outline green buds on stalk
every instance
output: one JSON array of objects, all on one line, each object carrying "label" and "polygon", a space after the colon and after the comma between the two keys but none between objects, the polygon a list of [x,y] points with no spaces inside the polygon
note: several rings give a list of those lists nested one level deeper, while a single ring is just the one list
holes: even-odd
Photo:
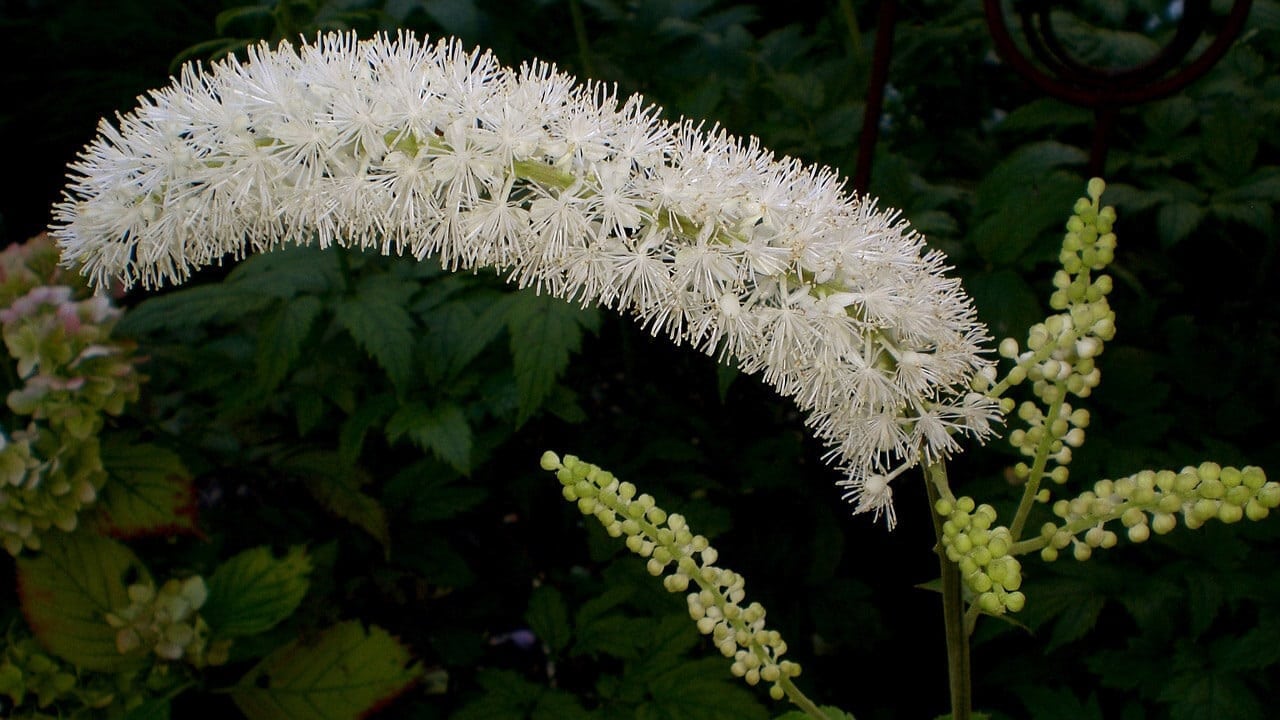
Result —
[{"label": "green buds on stalk", "polygon": [[[1094,362],[1115,334],[1115,314],[1106,302],[1113,285],[1110,275],[1092,273],[1104,270],[1113,260],[1117,237],[1112,231],[1116,216],[1113,207],[1100,207],[1100,197],[1106,184],[1096,177],[1088,183],[1088,197],[1079,198],[1067,223],[1059,258],[1062,266],[1054,276],[1050,305],[1057,313],[1031,327],[1023,347],[1013,337],[1002,340],[998,353],[1016,363],[1004,381],[989,390],[992,397],[1028,379],[1040,403],[1026,402],[1018,407],[1018,415],[1029,427],[1012,431],[1009,442],[1031,461],[1014,466],[1015,477],[1036,487],[1046,473],[1057,485],[1066,482],[1073,449],[1083,444],[1090,415],[1085,410],[1075,410],[1065,401],[1068,395],[1087,398],[1100,383],[1100,372]],[[1012,399],[1003,398],[1004,407],[1011,412],[1016,405]],[[1048,501],[1048,492],[1040,492],[1038,499]]]},{"label": "green buds on stalk", "polygon": [[1053,512],[1062,522],[1045,522],[1040,532],[1041,557],[1047,561],[1055,561],[1068,546],[1077,560],[1087,560],[1095,548],[1108,548],[1116,545],[1117,535],[1103,526],[1119,518],[1131,542],[1145,542],[1152,533],[1165,534],[1177,527],[1179,516],[1188,528],[1195,529],[1214,519],[1230,524],[1244,519],[1261,520],[1280,504],[1280,483],[1268,481],[1261,468],[1248,466],[1242,468],[1224,467],[1207,461],[1197,467],[1189,466],[1179,472],[1146,470],[1122,479],[1099,481],[1093,488],[1070,500],[1060,500],[1053,505]]},{"label": "green buds on stalk", "polygon": [[664,512],[649,494],[639,493],[633,484],[617,480],[612,474],[569,454],[561,458],[549,450],[541,457],[541,468],[557,473],[565,500],[575,503],[582,514],[596,517],[611,537],[622,538],[630,551],[647,560],[647,570],[656,577],[663,577],[663,586],[670,592],[687,592],[688,611],[702,634],[710,636],[724,657],[732,659],[731,672],[753,686],[763,681],[770,684],[770,696],[779,700],[788,694],[790,679],[800,675],[800,665],[780,658],[788,648],[778,632],[765,628],[765,609],[757,602],[743,606],[745,581],[741,575],[715,565],[719,555],[704,536],[693,534],[682,515]]},{"label": "green buds on stalk", "polygon": [[941,542],[948,559],[957,564],[962,580],[973,595],[973,602],[986,613],[996,615],[1021,611],[1027,598],[1019,591],[1022,583],[1021,564],[1010,553],[1014,542],[1008,527],[994,525],[997,515],[993,507],[986,504],[976,506],[973,498],[965,496],[954,500],[939,499],[933,508],[943,520]]}]

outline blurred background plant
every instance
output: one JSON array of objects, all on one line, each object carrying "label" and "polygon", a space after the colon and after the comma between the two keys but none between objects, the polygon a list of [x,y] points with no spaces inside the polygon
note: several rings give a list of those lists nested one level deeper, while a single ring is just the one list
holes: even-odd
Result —
[{"label": "blurred background plant", "polygon": [[[945,659],[935,594],[915,587],[937,576],[928,506],[921,484],[899,484],[899,528],[893,534],[848,513],[793,407],[705,358],[671,349],[620,319],[511,290],[489,275],[455,276],[426,263],[302,250],[253,258],[196,286],[144,301],[134,297],[112,335],[137,341],[150,381],[108,434],[164,450],[193,476],[200,521],[130,543],[160,577],[206,575],[253,548],[305,546],[312,571],[290,619],[231,653],[228,666],[191,676],[205,690],[231,686],[254,659],[348,618],[365,618],[399,637],[428,670],[385,718],[768,717],[779,710],[730,679],[717,652],[700,644],[680,598],[668,596],[624,550],[563,503],[536,465],[543,448],[591,449],[593,461],[638,482],[695,525],[746,578],[806,669],[798,683],[818,699],[868,718],[930,718],[946,709]],[[9,245],[41,232],[69,162],[103,115],[134,106],[134,95],[164,83],[174,59],[214,57],[255,40],[344,27],[365,33],[402,27],[492,48],[507,65],[537,57],[646,95],[667,113],[715,120],[778,151],[852,171],[879,7],[863,1],[789,5],[679,0],[288,2],[28,2],[5,2],[0,24],[15,58],[0,75],[1,121],[21,181],[0,199],[0,236]],[[1121,220],[1111,296],[1119,331],[1101,361],[1105,386],[1091,401],[1090,441],[1073,459],[1073,482],[1216,460],[1280,472],[1272,415],[1280,403],[1276,204],[1280,192],[1280,3],[1256,0],[1243,36],[1205,78],[1174,97],[1119,112],[1104,177]],[[1267,522],[1174,533],[1096,556],[1087,568],[1070,561],[1025,564],[1023,626],[986,621],[975,638],[976,704],[995,717],[1260,718],[1280,683],[1280,526]],[[1042,317],[1064,213],[1085,183],[1092,114],[1044,97],[996,59],[977,0],[902,2],[870,189],[947,252],[996,337],[1017,336]],[[1125,65],[1152,52],[1171,31],[1176,2],[1081,0],[1069,38],[1090,63]],[[1008,517],[1019,493],[1005,473],[1017,452],[998,441],[952,466],[955,489],[991,501]],[[174,699],[174,717],[227,716],[231,695],[188,693]],[[15,592],[1,587],[0,622],[15,629],[8,657],[30,663]],[[908,696],[871,693],[907,675],[919,690]],[[66,683],[41,664],[49,688]]]}]

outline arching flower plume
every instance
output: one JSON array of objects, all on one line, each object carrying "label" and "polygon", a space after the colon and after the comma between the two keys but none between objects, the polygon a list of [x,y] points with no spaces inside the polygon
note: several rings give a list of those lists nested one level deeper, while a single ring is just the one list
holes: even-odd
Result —
[{"label": "arching flower plume", "polygon": [[246,62],[229,59],[206,70],[191,64],[169,86],[146,95],[134,111],[102,125],[75,164],[52,228],[67,264],[79,267],[95,285],[180,283],[196,268],[287,244],[375,248],[381,252],[436,257],[450,269],[496,267],[514,282],[586,304],[596,303],[635,315],[648,330],[737,363],[795,400],[848,478],[841,481],[856,509],[894,520],[889,482],[906,468],[956,451],[956,434],[986,437],[999,410],[969,385],[989,364],[980,354],[986,336],[957,280],[945,277],[944,259],[896,217],[842,191],[843,180],[831,170],[775,156],[757,143],[690,122],[668,123],[638,95],[620,100],[608,85],[578,82],[543,62],[507,69],[488,52],[468,51],[453,40],[429,44],[409,34],[361,41],[351,34],[329,34],[311,44],[252,47]]}]

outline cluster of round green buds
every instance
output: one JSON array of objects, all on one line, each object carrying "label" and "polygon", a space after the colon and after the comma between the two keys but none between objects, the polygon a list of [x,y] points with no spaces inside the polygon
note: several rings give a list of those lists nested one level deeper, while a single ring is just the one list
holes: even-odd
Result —
[{"label": "cluster of round green buds", "polygon": [[1265,473],[1258,467],[1233,468],[1207,462],[1195,467],[1189,466],[1180,471],[1144,471],[1122,479],[1098,481],[1092,489],[1071,500],[1059,500],[1052,509],[1062,523],[1047,522],[1041,529],[1042,559],[1056,561],[1060,552],[1071,545],[1075,559],[1087,560],[1095,548],[1110,548],[1118,542],[1116,533],[1105,528],[1106,523],[1119,518],[1131,542],[1144,542],[1154,532],[1162,535],[1175,529],[1179,515],[1187,527],[1194,529],[1213,519],[1232,524],[1243,519],[1261,520],[1280,504],[1280,483],[1266,480]]},{"label": "cluster of round green buds", "polygon": [[542,469],[555,472],[562,485],[562,495],[585,515],[595,516],[611,537],[624,537],[627,548],[647,560],[647,570],[655,577],[663,576],[663,586],[670,592],[687,592],[688,611],[702,634],[710,636],[724,657],[732,659],[731,672],[753,686],[763,681],[770,684],[770,696],[779,700],[787,694],[784,685],[801,672],[799,664],[779,658],[786,652],[786,644],[778,632],[766,629],[764,608],[756,601],[744,607],[745,579],[734,571],[714,566],[719,555],[704,536],[692,533],[682,515],[665,513],[649,494],[639,493],[633,484],[617,480],[612,474],[569,454],[562,459],[549,450],[541,458]]},{"label": "cluster of round green buds", "polygon": [[942,545],[948,559],[957,564],[962,580],[973,595],[975,604],[985,612],[996,615],[1020,611],[1025,605],[1025,595],[1019,591],[1022,583],[1021,564],[1010,553],[1014,541],[1008,527],[993,526],[997,517],[995,509],[988,504],[976,505],[974,499],[966,496],[954,499],[942,498],[935,503],[934,509],[942,519]]},{"label": "cluster of round green buds", "polygon": [[69,697],[77,685],[77,680],[74,670],[42,652],[39,645],[30,637],[9,642],[0,658],[0,696],[6,696],[13,702],[6,717],[19,717],[19,709],[26,705],[31,711],[48,709],[56,703]]},{"label": "cluster of round green buds", "polygon": [[229,645],[221,644],[207,649],[209,628],[198,612],[207,598],[207,589],[203,579],[198,575],[183,580],[169,579],[158,590],[149,583],[132,584],[127,589],[130,605],[107,614],[106,622],[116,630],[116,648],[123,655],[141,648],[145,648],[164,660],[175,661],[185,658],[196,666],[223,664],[227,660]]},{"label": "cluster of round green buds", "polygon": [[96,440],[68,441],[49,429],[32,422],[26,429],[7,434],[0,429],[0,542],[10,554],[16,556],[24,550],[38,551],[42,546],[41,535],[53,527],[68,533],[78,527],[80,510],[95,501],[106,477]]},{"label": "cluster of round green buds", "polygon": [[[1005,381],[987,390],[997,396],[1009,387],[1030,380],[1034,394],[1047,410],[1042,410],[1034,403],[1024,403],[1017,412],[1030,428],[1011,432],[1010,441],[1022,454],[1035,459],[1031,465],[1019,464],[1013,471],[1021,481],[1036,475],[1032,482],[1039,482],[1040,473],[1048,471],[1054,482],[1065,483],[1073,448],[1082,445],[1089,415],[1084,410],[1074,410],[1065,402],[1067,396],[1088,397],[1101,380],[1096,360],[1115,333],[1115,316],[1106,299],[1114,286],[1110,275],[1092,275],[1113,262],[1116,237],[1112,230],[1116,215],[1112,207],[1100,207],[1100,198],[1106,184],[1096,177],[1088,182],[1088,196],[1079,199],[1067,224],[1059,259],[1063,267],[1054,275],[1050,306],[1058,312],[1030,328],[1024,348],[1013,338],[1005,338],[998,347],[1000,355],[1016,362]],[[1002,398],[1002,408],[1010,413],[1016,405],[1011,398]],[[1049,494],[1040,492],[1039,499],[1046,502]],[[1050,460],[1057,466],[1048,470]]]}]

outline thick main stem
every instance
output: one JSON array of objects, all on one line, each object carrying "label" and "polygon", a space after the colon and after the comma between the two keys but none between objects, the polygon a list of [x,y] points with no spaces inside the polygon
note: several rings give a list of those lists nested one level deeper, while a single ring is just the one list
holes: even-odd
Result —
[{"label": "thick main stem", "polygon": [[937,542],[935,549],[939,557],[940,566],[951,707],[951,720],[972,720],[972,699],[969,636],[965,615],[965,605],[962,593],[962,582],[958,566],[947,558],[942,542],[943,532],[942,519],[933,508],[941,496],[940,488],[948,488],[945,463],[940,460],[925,467],[926,485]]}]

